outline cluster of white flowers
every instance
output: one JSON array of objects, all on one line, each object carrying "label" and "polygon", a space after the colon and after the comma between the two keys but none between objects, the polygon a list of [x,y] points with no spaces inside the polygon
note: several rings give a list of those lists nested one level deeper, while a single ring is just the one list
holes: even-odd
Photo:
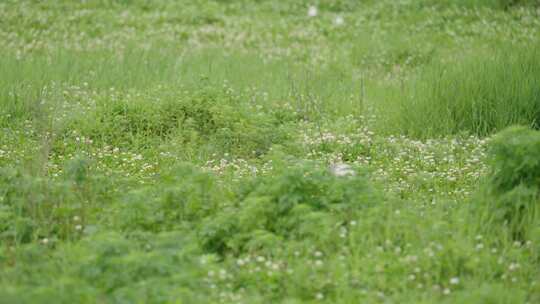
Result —
[{"label": "cluster of white flowers", "polygon": [[[312,5],[308,7],[308,10],[307,15],[312,18],[315,17],[317,17],[319,13],[319,11],[317,7],[313,5]],[[343,17],[344,16],[338,15],[334,18],[333,22],[336,26],[340,26],[344,24],[345,22],[345,21]]]}]

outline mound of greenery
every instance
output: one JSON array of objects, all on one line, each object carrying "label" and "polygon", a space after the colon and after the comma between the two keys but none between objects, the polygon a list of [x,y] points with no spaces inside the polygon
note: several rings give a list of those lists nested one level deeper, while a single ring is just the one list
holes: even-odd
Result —
[{"label": "mound of greenery", "polygon": [[371,185],[367,176],[335,177],[326,168],[317,169],[312,166],[297,166],[284,168],[273,176],[253,180],[243,187],[238,195],[238,201],[216,216],[208,218],[201,226],[201,236],[205,249],[221,254],[232,253],[238,254],[248,252],[269,251],[286,246],[294,246],[290,243],[308,243],[317,247],[337,250],[339,245],[334,242],[338,237],[341,228],[350,220],[361,214],[362,210],[382,203],[382,197]]},{"label": "mound of greenery", "polygon": [[537,241],[540,235],[539,225],[540,221],[540,131],[536,131],[523,127],[512,127],[498,134],[492,139],[490,151],[490,159],[491,173],[486,183],[473,204],[477,204],[481,215],[480,222],[484,229],[494,231],[501,237],[506,236],[509,241],[525,242],[532,240]]}]

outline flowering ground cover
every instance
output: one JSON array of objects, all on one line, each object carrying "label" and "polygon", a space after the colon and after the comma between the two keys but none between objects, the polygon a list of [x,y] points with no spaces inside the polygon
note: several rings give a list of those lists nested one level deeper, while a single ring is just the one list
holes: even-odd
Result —
[{"label": "flowering ground cover", "polygon": [[59,0],[0,0],[0,303],[540,303],[540,130],[540,6],[538,1],[476,0],[349,0],[285,1]]}]

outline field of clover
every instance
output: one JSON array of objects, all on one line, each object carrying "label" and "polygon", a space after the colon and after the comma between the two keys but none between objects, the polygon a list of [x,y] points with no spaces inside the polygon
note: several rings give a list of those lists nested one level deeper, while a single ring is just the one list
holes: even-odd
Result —
[{"label": "field of clover", "polygon": [[194,0],[0,0],[0,303],[486,303],[497,304],[540,303],[540,2],[536,0]]}]

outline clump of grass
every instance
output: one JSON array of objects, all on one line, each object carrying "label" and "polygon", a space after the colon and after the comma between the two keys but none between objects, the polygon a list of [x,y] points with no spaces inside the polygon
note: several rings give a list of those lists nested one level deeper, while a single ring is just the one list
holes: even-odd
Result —
[{"label": "clump of grass", "polygon": [[492,54],[479,54],[461,61],[434,66],[428,69],[407,88],[402,91],[406,95],[397,97],[399,105],[394,115],[389,115],[389,124],[394,126],[394,129],[412,136],[421,138],[443,136],[452,134],[467,133],[483,136],[499,131],[511,125],[518,124],[539,127],[540,121],[540,59],[540,53],[536,47],[507,49]]},{"label": "clump of grass", "polygon": [[521,241],[528,240],[532,233],[537,233],[532,229],[538,225],[540,212],[540,132],[521,127],[512,127],[496,135],[491,144],[490,151],[490,156],[491,173],[486,184],[477,197],[475,203],[479,203],[478,210],[481,210],[482,217],[481,224],[488,228],[503,229],[509,232],[510,239]]}]

